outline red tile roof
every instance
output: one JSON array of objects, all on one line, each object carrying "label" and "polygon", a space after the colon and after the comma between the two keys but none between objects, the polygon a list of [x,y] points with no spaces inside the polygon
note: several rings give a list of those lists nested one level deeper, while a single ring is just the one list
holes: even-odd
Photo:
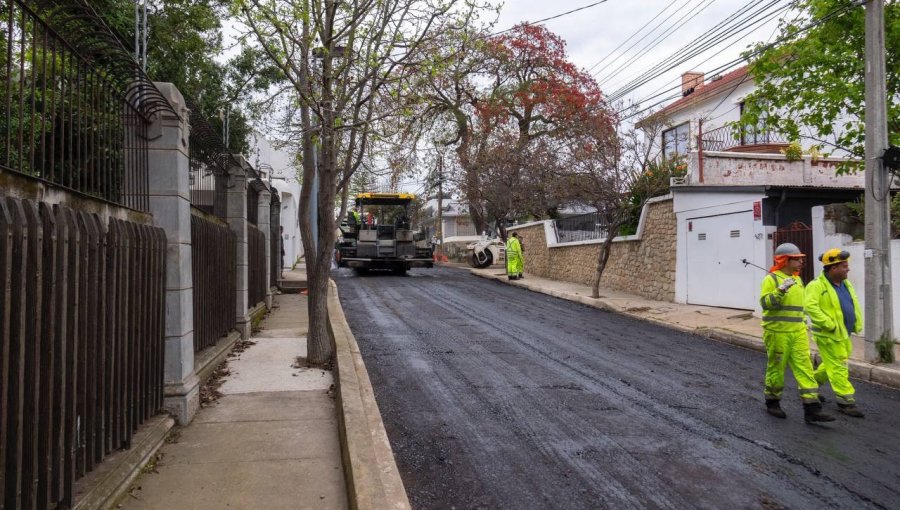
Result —
[{"label": "red tile roof", "polygon": [[707,99],[713,96],[730,90],[746,79],[748,72],[748,66],[742,66],[742,67],[723,75],[720,79],[713,81],[708,81],[695,88],[694,92],[677,100],[655,113],[654,116],[670,114]]}]

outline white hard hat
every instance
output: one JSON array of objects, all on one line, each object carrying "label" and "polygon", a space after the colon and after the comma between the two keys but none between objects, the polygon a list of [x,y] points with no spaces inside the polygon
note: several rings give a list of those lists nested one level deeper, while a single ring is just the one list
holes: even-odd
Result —
[{"label": "white hard hat", "polygon": [[805,256],[795,244],[791,243],[783,243],[776,248],[774,255],[777,256],[782,256],[782,255],[794,257],[800,257]]}]

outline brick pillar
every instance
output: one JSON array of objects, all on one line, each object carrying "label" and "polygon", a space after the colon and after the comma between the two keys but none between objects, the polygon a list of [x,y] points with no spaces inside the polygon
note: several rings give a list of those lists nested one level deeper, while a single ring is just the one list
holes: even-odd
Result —
[{"label": "brick pillar", "polygon": [[270,284],[271,266],[271,222],[270,218],[271,196],[270,188],[266,185],[266,189],[258,194],[258,207],[257,226],[263,233],[265,240],[265,265],[266,269],[265,276],[266,288],[265,305],[267,309],[271,310],[273,302],[273,296]]},{"label": "brick pillar", "polygon": [[182,424],[189,423],[199,408],[199,379],[194,370],[194,343],[191,226],[188,141],[189,137],[188,113],[182,94],[170,83],[156,83],[157,87],[168,100],[181,118],[165,112],[158,115],[149,130],[149,205],[155,224],[165,230],[167,238],[165,359],[164,380],[165,409]]},{"label": "brick pillar", "polygon": [[236,154],[235,158],[239,164],[229,167],[228,172],[227,201],[227,220],[230,227],[236,234],[236,314],[236,328],[244,339],[251,337],[251,325],[248,307],[249,296],[248,273],[248,243],[247,220],[247,169],[249,165],[242,156]]}]

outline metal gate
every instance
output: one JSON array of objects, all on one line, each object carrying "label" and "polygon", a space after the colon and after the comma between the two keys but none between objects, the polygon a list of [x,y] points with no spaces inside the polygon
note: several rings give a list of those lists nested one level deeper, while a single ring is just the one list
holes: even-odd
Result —
[{"label": "metal gate", "polygon": [[814,277],[813,251],[812,228],[801,221],[796,221],[783,228],[777,230],[774,235],[774,248],[783,243],[792,243],[796,245],[802,253],[806,254],[807,259],[801,271],[801,276],[804,283],[810,282]]}]

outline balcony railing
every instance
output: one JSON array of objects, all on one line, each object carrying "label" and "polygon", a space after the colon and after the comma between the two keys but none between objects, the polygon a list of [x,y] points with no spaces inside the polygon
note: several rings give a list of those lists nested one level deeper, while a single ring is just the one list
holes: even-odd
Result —
[{"label": "balcony railing", "polygon": [[785,135],[762,127],[729,125],[704,132],[702,136],[702,151],[721,151],[738,150],[742,148],[763,145],[785,145],[790,142]]}]

